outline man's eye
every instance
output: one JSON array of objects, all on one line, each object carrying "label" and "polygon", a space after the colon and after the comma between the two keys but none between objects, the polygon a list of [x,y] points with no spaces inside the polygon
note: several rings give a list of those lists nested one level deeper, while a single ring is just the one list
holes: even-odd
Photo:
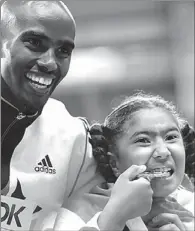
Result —
[{"label": "man's eye", "polygon": [[58,49],[59,54],[64,57],[66,57],[70,56],[71,52],[70,50],[64,47],[62,47]]},{"label": "man's eye", "polygon": [[41,45],[41,41],[38,39],[30,38],[32,39],[27,39],[29,40],[25,41],[36,47],[40,47]]}]

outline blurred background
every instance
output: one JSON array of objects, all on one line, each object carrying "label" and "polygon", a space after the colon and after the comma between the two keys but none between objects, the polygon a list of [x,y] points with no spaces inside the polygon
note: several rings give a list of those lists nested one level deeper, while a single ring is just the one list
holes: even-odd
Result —
[{"label": "blurred background", "polygon": [[65,2],[74,16],[77,26],[76,43],[76,47],[73,53],[72,60],[69,72],[67,76],[58,87],[52,96],[64,102],[70,113],[74,116],[81,116],[86,117],[91,122],[97,121],[102,122],[108,113],[126,96],[130,95],[137,89],[143,90],[147,93],[159,94],[166,99],[174,102],[178,108],[194,127],[194,2],[186,1],[139,1],[117,0],[106,0],[102,1],[96,0],[71,0]]}]

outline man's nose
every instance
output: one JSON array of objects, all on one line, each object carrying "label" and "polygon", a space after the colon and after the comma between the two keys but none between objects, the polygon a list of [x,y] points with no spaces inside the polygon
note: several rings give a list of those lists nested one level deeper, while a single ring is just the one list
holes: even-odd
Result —
[{"label": "man's nose", "polygon": [[166,144],[162,141],[158,143],[153,153],[152,157],[159,160],[166,160],[171,154],[171,153],[168,148]]},{"label": "man's nose", "polygon": [[55,54],[53,50],[51,49],[49,49],[49,50],[40,56],[40,57],[37,61],[37,63],[39,67],[40,71],[48,73],[52,72],[57,70],[57,66]]}]

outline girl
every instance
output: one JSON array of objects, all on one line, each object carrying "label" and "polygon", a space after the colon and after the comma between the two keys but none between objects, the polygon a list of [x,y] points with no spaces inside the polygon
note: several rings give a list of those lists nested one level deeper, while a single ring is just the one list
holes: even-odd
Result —
[{"label": "girl", "polygon": [[[187,168],[186,172],[193,178],[193,168],[189,168],[192,164],[194,153],[194,142],[195,138],[193,129],[189,127],[186,121],[179,116],[173,104],[169,103],[159,96],[154,96],[141,93],[138,93],[127,99],[107,116],[103,125],[96,124],[92,126],[90,131],[93,150],[93,154],[98,164],[98,168],[108,183],[95,188],[101,195],[111,196],[102,213],[102,218],[105,213],[113,214],[113,222],[120,217],[120,225],[116,227],[121,230],[125,227],[125,230],[130,230],[124,225],[127,224],[131,231],[139,229],[141,223],[145,225],[145,230],[157,230],[162,231],[177,230],[181,231],[194,230],[194,211],[193,194],[190,182],[185,174],[185,159]],[[135,183],[143,177],[148,180],[152,191],[152,199],[150,209],[144,214],[135,210],[128,214],[129,210],[127,208],[136,204],[138,200],[145,202],[138,187],[137,194],[135,190]],[[130,182],[135,193],[130,195],[126,193],[129,189]],[[134,223],[127,220],[137,217],[143,217]],[[181,185],[183,180],[187,181],[188,190]],[[131,178],[127,179],[125,177],[131,172]],[[145,171],[146,177],[143,173],[139,178],[139,173]],[[98,221],[101,225],[101,215]],[[149,193],[146,189],[145,193]],[[142,169],[140,172],[140,165]],[[135,172],[134,177],[132,173]],[[107,227],[103,225],[100,227]]]}]

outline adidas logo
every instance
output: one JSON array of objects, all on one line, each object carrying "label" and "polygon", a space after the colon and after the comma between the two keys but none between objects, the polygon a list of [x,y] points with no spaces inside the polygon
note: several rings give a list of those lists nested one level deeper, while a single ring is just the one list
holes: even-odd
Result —
[{"label": "adidas logo", "polygon": [[56,174],[56,169],[53,168],[52,164],[48,155],[47,155],[36,165],[39,165],[34,168],[34,170],[37,172],[44,172],[48,174]]}]

